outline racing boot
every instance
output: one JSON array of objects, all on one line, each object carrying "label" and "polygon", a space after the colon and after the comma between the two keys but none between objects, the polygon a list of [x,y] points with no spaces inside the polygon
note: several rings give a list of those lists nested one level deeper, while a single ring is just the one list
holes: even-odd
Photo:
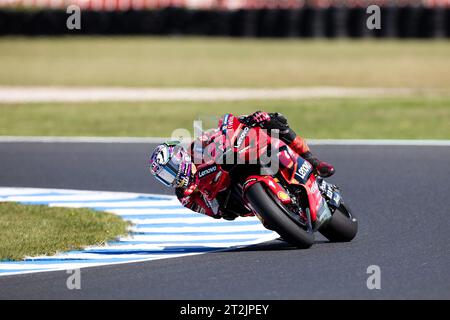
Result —
[{"label": "racing boot", "polygon": [[327,162],[321,161],[314,156],[312,154],[310,151],[308,151],[302,154],[300,152],[300,156],[304,158],[306,160],[311,163],[314,168],[319,175],[319,176],[324,178],[332,176],[335,172],[335,170],[333,166]]},{"label": "racing boot", "polygon": [[318,174],[322,177],[329,177],[333,175],[335,171],[334,167],[330,164],[326,162],[321,161],[310,152],[309,148],[304,140],[300,136],[296,136],[293,140],[289,145],[289,147],[312,165]]}]

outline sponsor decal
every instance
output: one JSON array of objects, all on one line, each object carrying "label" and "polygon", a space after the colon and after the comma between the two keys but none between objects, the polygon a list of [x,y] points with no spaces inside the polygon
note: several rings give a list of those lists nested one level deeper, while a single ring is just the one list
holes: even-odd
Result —
[{"label": "sponsor decal", "polygon": [[312,166],[308,161],[304,161],[302,165],[298,170],[298,174],[302,180],[305,180],[306,177],[311,171]]},{"label": "sponsor decal", "polygon": [[333,192],[332,191],[328,189],[326,192],[326,197],[327,195],[328,199],[332,199],[333,197]]},{"label": "sponsor decal", "polygon": [[239,148],[243,142],[245,138],[250,130],[250,127],[245,127],[241,133],[235,145],[235,147]]},{"label": "sponsor decal", "polygon": [[277,194],[278,198],[283,201],[286,201],[290,199],[289,195],[286,193],[282,191],[279,191]]},{"label": "sponsor decal", "polygon": [[212,173],[217,171],[217,165],[212,165],[214,166],[211,166],[200,171],[199,172],[199,178],[202,178]]}]

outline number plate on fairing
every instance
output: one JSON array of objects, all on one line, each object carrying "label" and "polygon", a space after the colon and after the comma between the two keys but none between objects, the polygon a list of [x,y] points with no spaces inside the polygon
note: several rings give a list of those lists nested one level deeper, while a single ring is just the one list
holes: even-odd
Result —
[{"label": "number plate on fairing", "polygon": [[330,198],[329,202],[332,207],[338,208],[340,206],[341,202],[341,197],[339,193],[340,192],[335,191]]},{"label": "number plate on fairing", "polygon": [[333,185],[332,185],[322,180],[319,184],[319,189],[320,191],[328,201],[329,205],[335,208],[339,207],[341,202],[341,196],[339,191],[334,189]]}]

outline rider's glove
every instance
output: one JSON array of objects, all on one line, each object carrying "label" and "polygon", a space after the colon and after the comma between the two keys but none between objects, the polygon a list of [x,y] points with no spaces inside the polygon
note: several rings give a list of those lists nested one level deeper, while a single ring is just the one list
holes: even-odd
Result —
[{"label": "rider's glove", "polygon": [[312,164],[312,165],[319,175],[320,176],[325,178],[333,175],[335,171],[334,167],[326,162],[318,160],[317,158],[313,156],[311,152],[307,152],[301,155],[302,157]]},{"label": "rider's glove", "polygon": [[244,123],[249,126],[253,127],[258,125],[261,126],[265,123],[270,121],[271,119],[270,115],[268,113],[260,111],[258,111],[246,117],[243,120]]},{"label": "rider's glove", "polygon": [[[277,112],[275,113],[269,113],[270,118],[270,122],[264,124],[267,129],[277,129],[279,130],[281,134],[285,134],[289,132],[290,130],[286,117],[282,114]],[[294,134],[294,139],[295,137],[295,132]]]}]

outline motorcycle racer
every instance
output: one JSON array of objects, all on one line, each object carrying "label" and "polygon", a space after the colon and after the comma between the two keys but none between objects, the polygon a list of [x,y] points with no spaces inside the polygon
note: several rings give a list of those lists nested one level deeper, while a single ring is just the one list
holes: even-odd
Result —
[{"label": "motorcycle racer", "polygon": [[[210,143],[220,134],[220,129],[228,121],[225,121],[234,115],[226,114],[219,122],[218,129],[209,131],[205,133],[192,143],[190,152],[185,149],[177,142],[168,142],[158,146],[151,155],[150,162],[150,172],[161,182],[166,186],[175,188],[175,193],[182,205],[191,210],[200,213],[219,219],[233,220],[238,216],[234,213],[224,209],[219,200],[208,201],[205,197],[198,189],[196,175],[199,174],[193,161],[195,144],[199,142],[202,147]],[[320,160],[312,154],[305,140],[294,132],[289,126],[287,119],[280,113],[270,113],[258,111],[250,115],[237,117],[237,120],[249,127],[253,127],[258,126],[269,131],[274,130],[278,130],[279,134],[279,138],[295,152],[310,163],[316,171],[319,176],[326,177],[333,175],[335,171],[333,166]]]}]

